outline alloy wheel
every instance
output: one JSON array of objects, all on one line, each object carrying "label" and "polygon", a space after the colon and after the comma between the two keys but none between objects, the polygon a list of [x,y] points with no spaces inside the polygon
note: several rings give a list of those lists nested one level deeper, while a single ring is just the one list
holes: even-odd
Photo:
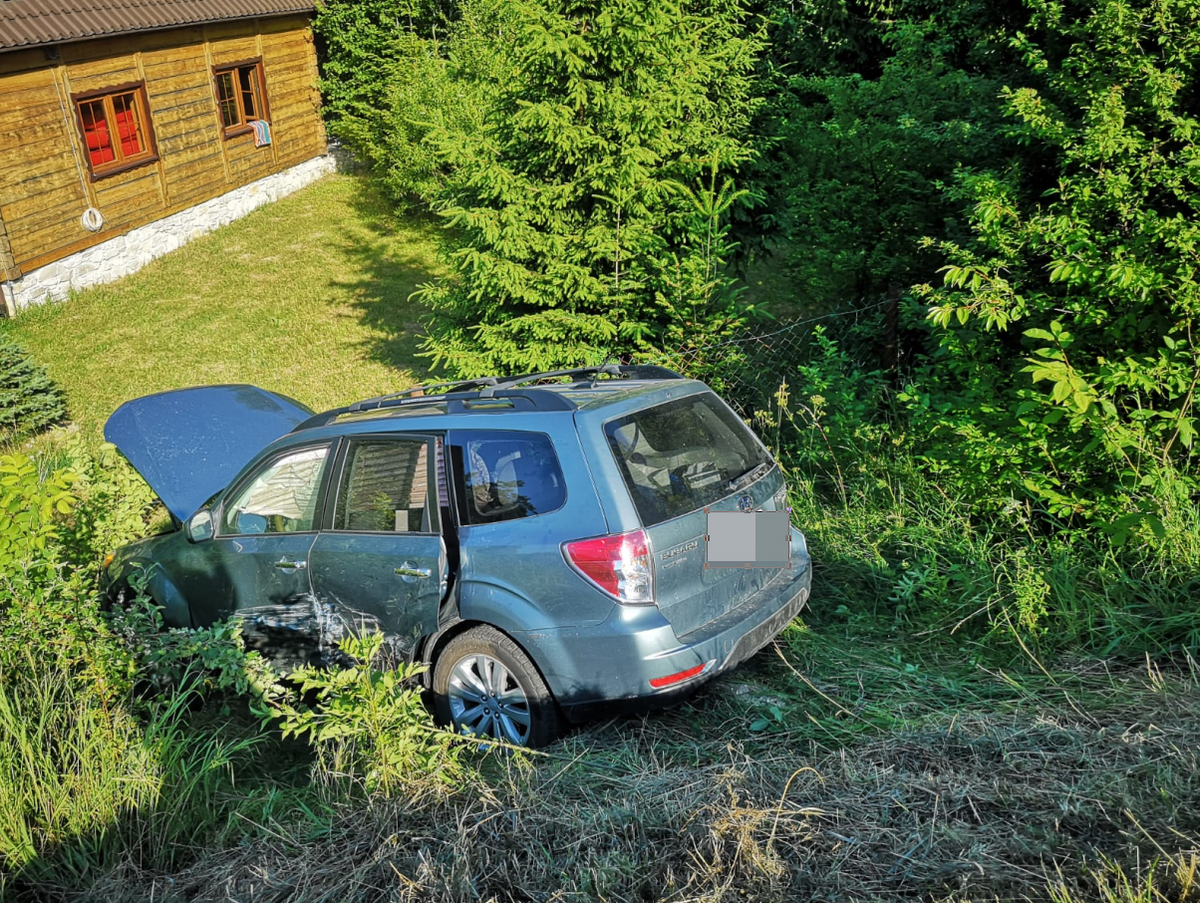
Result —
[{"label": "alloy wheel", "polygon": [[474,734],[492,738],[516,745],[524,745],[529,737],[531,725],[530,705],[526,693],[512,673],[497,658],[481,653],[475,653],[464,657],[455,664],[451,672],[447,695],[452,719],[458,728]]}]

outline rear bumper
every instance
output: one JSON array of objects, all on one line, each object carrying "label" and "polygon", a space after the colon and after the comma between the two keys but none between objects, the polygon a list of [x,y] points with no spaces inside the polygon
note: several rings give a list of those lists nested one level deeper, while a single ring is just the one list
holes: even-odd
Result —
[{"label": "rear bumper", "polygon": [[[603,713],[650,710],[674,704],[706,681],[737,666],[770,642],[806,605],[811,589],[811,562],[802,542],[790,568],[784,570],[742,605],[679,638],[656,607],[620,607],[603,625],[528,633],[518,638],[537,660],[550,687],[570,720],[579,722]],[[687,675],[676,681],[670,681],[676,675]]]}]

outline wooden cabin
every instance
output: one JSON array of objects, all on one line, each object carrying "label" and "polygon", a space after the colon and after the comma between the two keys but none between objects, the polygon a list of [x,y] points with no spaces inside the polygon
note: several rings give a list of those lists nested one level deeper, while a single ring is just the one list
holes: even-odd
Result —
[{"label": "wooden cabin", "polygon": [[311,27],[314,3],[282,0],[2,0],[0,10],[0,290],[7,312],[132,272],[156,256],[299,187],[333,169],[319,108],[316,58]]}]

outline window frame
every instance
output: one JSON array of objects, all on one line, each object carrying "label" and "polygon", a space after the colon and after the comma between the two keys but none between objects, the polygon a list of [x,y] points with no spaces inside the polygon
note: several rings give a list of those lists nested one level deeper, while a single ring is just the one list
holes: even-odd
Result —
[{"label": "window frame", "polygon": [[[330,490],[330,481],[333,469],[332,465],[340,451],[338,442],[327,440],[302,444],[283,449],[265,458],[259,460],[253,468],[223,492],[219,506],[214,512],[214,538],[289,536],[315,534],[324,529]],[[291,455],[322,448],[326,451],[318,481],[312,529],[308,530],[282,533],[249,533],[227,532],[225,528],[226,509],[252,482],[268,469],[283,459]]]},{"label": "window frame", "polygon": [[[140,80],[95,90],[70,94],[70,99],[74,109],[77,128],[91,180],[95,182],[142,166],[158,162],[159,156],[148,99],[145,80]],[[110,144],[116,158],[112,162],[98,166],[92,163],[82,111],[82,104],[104,99],[105,120],[110,137]],[[113,127],[116,115],[111,98],[124,94],[133,94],[135,118],[145,141],[145,148],[140,154],[126,158],[120,148],[119,131]],[[108,119],[111,111],[113,119]]]},{"label": "window frame", "polygon": [[[441,535],[443,531],[442,512],[439,499],[438,468],[442,463],[437,452],[438,439],[445,441],[443,436],[433,433],[358,433],[344,437],[328,482],[327,507],[322,527],[323,532],[341,535],[366,535],[399,537]],[[338,512],[341,505],[345,480],[356,446],[400,442],[422,442],[426,443],[427,492],[431,494],[430,512],[432,529],[428,531],[383,531],[340,529],[336,527]]]},{"label": "window frame", "polygon": [[[485,527],[530,520],[559,512],[567,508],[570,491],[566,474],[553,437],[545,431],[532,429],[508,428],[482,428],[474,426],[465,426],[449,430],[446,442],[446,463],[452,504],[460,526],[467,528]],[[473,489],[467,485],[468,464],[465,459],[466,440],[487,436],[495,440],[517,441],[520,436],[536,437],[545,441],[549,448],[551,459],[562,481],[560,504],[553,508],[528,514],[521,514],[516,516],[481,520],[479,515],[471,510],[470,496]]]},{"label": "window frame", "polygon": [[[271,124],[271,118],[263,60],[258,57],[212,66],[212,83],[218,119],[224,139],[229,139],[252,133],[251,121],[261,120]],[[254,68],[258,89],[256,97],[261,107],[261,115],[250,118],[246,117],[238,73],[241,69]],[[219,83],[220,75],[233,73],[234,87],[234,99],[236,103],[240,122],[232,126],[225,125]]]}]

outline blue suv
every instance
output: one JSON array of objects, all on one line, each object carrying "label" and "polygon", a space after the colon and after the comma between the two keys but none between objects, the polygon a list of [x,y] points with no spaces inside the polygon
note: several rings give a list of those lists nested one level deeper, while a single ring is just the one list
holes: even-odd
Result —
[{"label": "blue suv", "polygon": [[[775,460],[739,417],[705,385],[658,367],[613,366],[437,385],[367,400],[319,414],[284,396],[245,385],[189,388],[136,399],[115,411],[104,432],[142,474],[170,511],[176,530],[128,545],[115,553],[107,571],[110,596],[119,599],[139,569],[149,575],[148,590],[172,626],[201,626],[236,615],[252,644],[327,656],[350,630],[379,629],[396,655],[425,663],[437,713],[445,724],[518,744],[544,745],[597,708],[662,706],[741,662],[770,641],[803,608],[811,588],[811,565],[803,535],[788,523],[784,478]],[[713,518],[753,547],[753,523],[729,518],[730,512],[774,516],[787,534],[771,567],[712,565]]]}]

